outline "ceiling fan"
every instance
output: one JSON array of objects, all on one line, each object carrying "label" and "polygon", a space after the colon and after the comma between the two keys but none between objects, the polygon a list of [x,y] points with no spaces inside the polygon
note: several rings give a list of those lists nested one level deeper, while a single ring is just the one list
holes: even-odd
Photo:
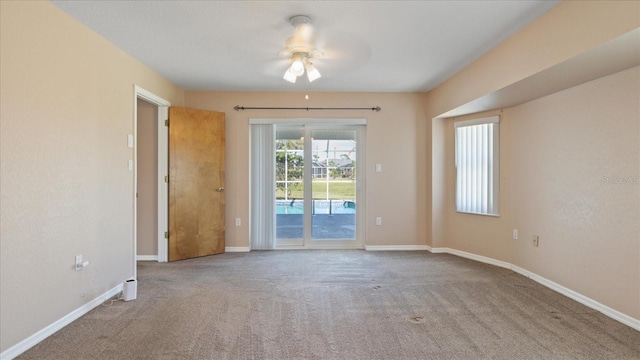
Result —
[{"label": "ceiling fan", "polygon": [[312,60],[323,56],[323,52],[315,48],[315,42],[313,38],[313,29],[311,23],[311,18],[305,15],[297,15],[292,17],[288,20],[295,29],[294,34],[286,40],[285,49],[280,52],[281,56],[291,57],[291,63],[285,72],[283,79],[292,83],[296,82],[297,77],[302,76],[306,72],[309,83],[321,77],[320,73],[313,64]]}]

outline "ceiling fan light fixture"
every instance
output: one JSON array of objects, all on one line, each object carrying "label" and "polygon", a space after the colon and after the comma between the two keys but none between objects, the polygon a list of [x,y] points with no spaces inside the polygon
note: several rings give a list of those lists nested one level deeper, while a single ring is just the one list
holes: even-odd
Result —
[{"label": "ceiling fan light fixture", "polygon": [[296,76],[301,76],[304,72],[305,68],[302,56],[301,56],[297,54],[293,56],[293,61],[288,71],[292,73]]},{"label": "ceiling fan light fixture", "polygon": [[283,79],[289,82],[294,83],[296,82],[297,76],[290,71],[288,68],[283,77]]},{"label": "ceiling fan light fixture", "polygon": [[305,67],[306,67],[307,76],[309,81],[309,82],[313,82],[315,80],[321,77],[320,73],[311,62],[307,62]]},{"label": "ceiling fan light fixture", "polygon": [[291,24],[296,30],[295,34],[286,40],[286,53],[291,54],[291,63],[284,75],[283,78],[291,83],[295,83],[297,77],[303,75],[306,71],[309,82],[312,82],[322,76],[309,60],[313,58],[322,57],[322,52],[315,48],[315,43],[312,37],[313,28],[311,25],[311,20],[308,16],[302,15],[296,15],[289,19]]}]

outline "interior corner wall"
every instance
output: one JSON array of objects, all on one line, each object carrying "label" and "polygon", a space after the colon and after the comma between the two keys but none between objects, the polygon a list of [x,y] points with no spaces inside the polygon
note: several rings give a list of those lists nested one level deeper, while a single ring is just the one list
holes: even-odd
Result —
[{"label": "interior corner wall", "polygon": [[[0,1],[0,208],[0,353],[10,349],[121,284],[134,274],[133,213],[134,196],[133,173],[128,170],[128,162],[133,159],[133,149],[127,146],[127,134],[134,134],[134,83],[178,106],[185,100],[183,91],[60,10],[47,1]],[[74,270],[74,257],[81,254],[91,264],[79,273]]]},{"label": "interior corner wall", "polygon": [[[426,244],[429,248],[434,247],[432,237],[433,227],[435,226],[434,219],[434,215],[432,211],[433,207],[433,194],[430,190],[434,188],[432,183],[433,179],[432,173],[433,163],[433,151],[434,147],[432,143],[434,128],[426,108],[422,105],[421,110],[423,119],[421,120],[420,125],[416,130],[424,134],[423,147],[416,150],[424,152],[424,161],[418,165],[422,166],[422,174],[419,181],[424,181],[424,185],[427,190],[424,196],[424,203],[422,206],[426,208],[426,220],[425,224],[426,228],[426,232],[425,236],[426,240]],[[418,97],[421,104],[426,104],[427,93],[419,93]]]},{"label": "interior corner wall", "polygon": [[[434,247],[450,248],[513,264],[556,283],[635,319],[640,319],[639,273],[638,185],[610,186],[594,183],[595,178],[628,179],[633,183],[638,175],[638,118],[638,85],[637,70],[615,74],[503,111],[501,115],[501,219],[455,213],[452,180],[455,175],[452,121],[439,118],[444,113],[515,83],[640,27],[640,3],[619,1],[601,2],[574,1],[561,3],[472,64],[427,94],[426,107],[432,120],[432,241]],[[533,233],[541,236],[540,248],[532,248],[530,240]],[[590,233],[575,226],[588,218]],[[519,228],[519,241],[511,240],[511,228]],[[620,143],[616,140],[624,126],[629,128]],[[593,170],[592,162],[601,167],[600,172]],[[585,154],[591,154],[594,159],[584,159]],[[558,199],[571,200],[567,203],[559,203]],[[616,199],[618,206],[609,202]]]},{"label": "interior corner wall", "polygon": [[[425,247],[430,241],[426,222],[428,202],[427,177],[431,175],[427,168],[429,139],[425,136],[430,133],[424,110],[424,95],[413,93],[349,93],[327,92],[310,93],[294,92],[189,92],[185,94],[186,106],[199,109],[221,111],[226,113],[226,247],[249,247],[249,139],[249,118],[318,118],[320,123],[325,118],[368,118],[366,133],[366,155],[367,163],[366,176],[366,246]],[[232,109],[236,105],[255,107],[366,107],[380,106],[383,111],[308,111],[258,110],[236,111]],[[241,218],[243,226],[235,227],[234,218]],[[382,226],[374,225],[377,216],[383,219]],[[376,163],[382,164],[382,173],[375,172]],[[306,93],[310,96],[308,101],[303,98]]]},{"label": "interior corner wall", "polygon": [[444,175],[446,173],[447,159],[445,140],[446,128],[446,122],[441,119],[433,119],[431,125],[432,129],[431,150],[431,172],[432,176],[431,185],[431,213],[432,217],[431,222],[431,248],[438,248],[446,247],[447,232],[448,226],[446,225],[447,215],[452,205],[446,195],[448,185]]}]

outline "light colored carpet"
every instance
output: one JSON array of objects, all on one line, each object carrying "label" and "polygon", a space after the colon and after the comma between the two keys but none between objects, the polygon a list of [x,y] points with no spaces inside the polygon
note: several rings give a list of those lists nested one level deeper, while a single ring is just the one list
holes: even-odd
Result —
[{"label": "light colored carpet", "polygon": [[640,333],[511,271],[450,255],[419,252],[332,251],[273,251],[225,254],[165,264],[150,262],[139,263],[138,300],[99,307],[23,354],[19,359],[640,359]]}]

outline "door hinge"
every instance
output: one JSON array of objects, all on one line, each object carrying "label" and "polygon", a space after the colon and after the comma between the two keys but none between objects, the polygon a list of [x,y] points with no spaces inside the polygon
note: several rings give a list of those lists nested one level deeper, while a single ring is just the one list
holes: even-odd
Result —
[{"label": "door hinge", "polygon": [[164,177],[165,184],[166,183],[170,182],[169,181],[169,176],[168,175]]},{"label": "door hinge", "polygon": [[169,124],[169,120],[167,120],[169,119],[165,120],[165,126],[167,126],[168,128]]},{"label": "door hinge", "polygon": [[164,238],[167,239],[168,239],[169,235],[168,232],[165,232],[164,234]]}]

